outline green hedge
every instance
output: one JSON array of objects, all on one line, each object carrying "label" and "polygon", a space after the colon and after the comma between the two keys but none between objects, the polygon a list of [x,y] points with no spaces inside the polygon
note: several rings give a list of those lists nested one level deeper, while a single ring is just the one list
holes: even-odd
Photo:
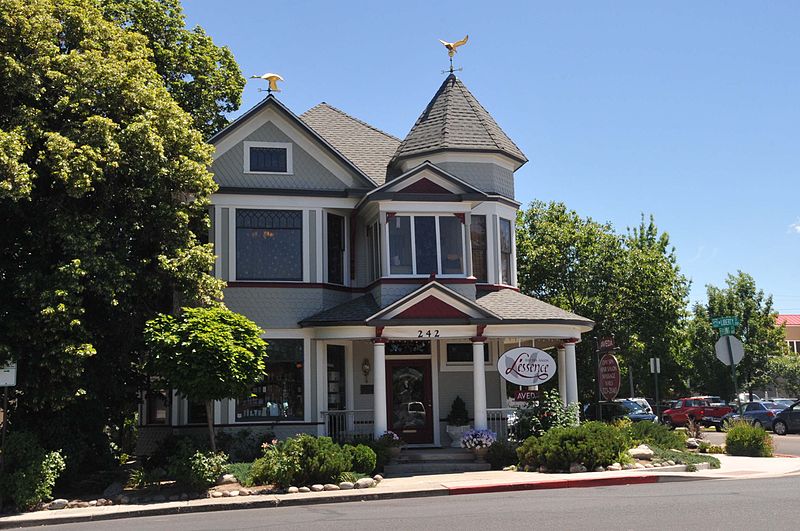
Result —
[{"label": "green hedge", "polygon": [[356,472],[360,474],[368,475],[372,474],[376,467],[377,455],[375,451],[365,444],[358,444],[357,446],[345,445],[342,447],[349,453],[352,465],[352,471]]},{"label": "green hedge", "polygon": [[736,422],[728,431],[726,435],[726,451],[729,455],[759,457],[769,457],[773,456],[773,442],[771,436],[761,427],[752,426],[746,422]]},{"label": "green hedge", "polygon": [[622,430],[612,425],[599,422],[588,422],[576,427],[562,428],[553,428],[539,437],[531,437],[525,440],[521,447],[517,450],[520,466],[527,469],[534,469],[543,466],[551,471],[568,470],[573,463],[584,465],[589,471],[598,466],[607,466],[617,461],[621,453],[627,450],[630,441]]},{"label": "green hedge", "polygon": [[183,454],[175,455],[170,462],[168,473],[180,485],[196,491],[202,491],[212,486],[225,470],[228,460],[227,455],[223,453],[205,452],[197,451],[189,455]]},{"label": "green hedge", "polygon": [[5,500],[10,500],[15,508],[19,510],[27,510],[32,508],[40,502],[50,500],[54,484],[66,467],[65,461],[59,452],[48,452],[42,448],[37,439],[32,433],[24,432],[11,432],[7,437],[3,456],[5,464],[4,472],[0,477],[0,492]]},{"label": "green hedge", "polygon": [[266,447],[263,457],[255,461],[251,470],[252,481],[256,484],[273,484],[280,487],[313,485],[318,483],[322,484],[334,482],[342,473],[351,471],[352,465],[350,453],[327,437],[315,437],[304,433],[293,438]]}]

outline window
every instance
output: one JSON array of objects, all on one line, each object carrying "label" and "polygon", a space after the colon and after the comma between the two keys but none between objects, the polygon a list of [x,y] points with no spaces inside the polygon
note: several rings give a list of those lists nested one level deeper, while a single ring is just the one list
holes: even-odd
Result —
[{"label": "window", "polygon": [[367,250],[368,272],[370,280],[375,280],[379,278],[381,274],[380,247],[380,235],[379,224],[376,222],[367,227]]},{"label": "window", "polygon": [[389,258],[390,274],[402,274],[428,275],[432,274],[457,275],[464,275],[464,241],[463,223],[459,217],[451,215],[447,216],[400,216],[389,214],[387,219],[389,246]]},{"label": "window", "polygon": [[236,401],[236,422],[242,422],[268,420],[302,420],[304,415],[304,366],[303,362],[304,348],[302,339],[273,339],[268,341],[267,372],[262,382],[251,388],[251,397]]},{"label": "window", "polygon": [[328,213],[327,218],[327,248],[328,270],[328,282],[336,284],[344,284],[344,268],[345,246],[345,228],[344,217]]},{"label": "window", "polygon": [[169,424],[169,392],[164,389],[151,389],[146,393],[147,415],[146,424],[157,424],[164,425]]},{"label": "window", "polygon": [[236,280],[287,280],[298,281],[303,279],[303,258],[302,211],[270,210],[236,209]]},{"label": "window", "polygon": [[204,402],[199,402],[187,400],[187,424],[208,424],[206,405]]},{"label": "window", "polygon": [[788,340],[787,342],[790,352],[800,354],[800,340]]},{"label": "window", "polygon": [[[460,363],[469,364],[473,364],[473,345],[470,343],[448,343],[446,349],[446,360],[448,364]],[[484,343],[484,363],[488,364],[490,359],[489,356],[489,347],[487,343]]]},{"label": "window", "polygon": [[260,142],[246,142],[244,144],[244,169],[245,173],[277,173],[292,174],[292,143]]},{"label": "window", "polygon": [[501,284],[512,285],[512,237],[511,224],[510,220],[500,218],[500,243],[501,265]]},{"label": "window", "polygon": [[488,282],[487,263],[487,240],[486,219],[486,215],[471,215],[470,231],[472,260],[473,276],[477,278],[477,282]]},{"label": "window", "polygon": [[385,352],[386,355],[431,355],[431,342],[427,340],[397,340],[387,342]]}]

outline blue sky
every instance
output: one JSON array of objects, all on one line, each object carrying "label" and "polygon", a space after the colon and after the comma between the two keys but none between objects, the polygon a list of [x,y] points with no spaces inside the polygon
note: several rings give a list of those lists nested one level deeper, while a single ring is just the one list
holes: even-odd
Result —
[{"label": "blue sky", "polygon": [[[279,2],[183,0],[188,25],[201,24],[217,43],[229,45],[246,76],[272,70],[286,78],[280,99],[298,114],[323,100],[402,139],[439,86],[449,60],[437,38],[454,41],[469,33],[470,41],[455,56],[460,78],[531,160],[516,175],[517,199],[525,203],[535,199],[562,201],[582,215],[611,223],[620,231],[639,222],[641,213],[654,215],[659,228],[669,233],[683,271],[693,281],[691,300],[704,300],[706,284],[722,285],[727,274],[740,269],[753,275],[783,313],[800,313],[800,30],[800,3],[725,1],[651,3],[635,1],[555,2],[319,2],[303,1]],[[262,99],[252,81],[245,87],[243,110]]]}]

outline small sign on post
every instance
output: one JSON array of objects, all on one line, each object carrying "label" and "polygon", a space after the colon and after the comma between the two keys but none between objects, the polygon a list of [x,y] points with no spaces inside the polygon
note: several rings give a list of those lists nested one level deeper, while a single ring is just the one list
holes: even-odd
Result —
[{"label": "small sign on post", "polygon": [[718,329],[720,333],[720,336],[725,336],[734,335],[736,327],[740,324],[740,319],[735,316],[725,316],[723,317],[718,317],[711,320],[712,327]]},{"label": "small sign on post", "polygon": [[16,379],[17,367],[15,362],[11,364],[6,366],[0,366],[0,387],[11,387],[16,386]]},{"label": "small sign on post", "polygon": [[621,381],[619,364],[615,356],[611,354],[605,354],[601,359],[599,365],[598,377],[601,393],[606,400],[613,400],[617,395],[619,391]]}]

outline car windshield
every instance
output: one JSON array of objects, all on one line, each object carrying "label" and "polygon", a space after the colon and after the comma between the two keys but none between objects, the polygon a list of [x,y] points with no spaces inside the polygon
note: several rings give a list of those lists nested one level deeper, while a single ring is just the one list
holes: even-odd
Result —
[{"label": "car windshield", "polygon": [[619,402],[627,411],[629,413],[644,413],[646,412],[643,407],[639,404],[635,402],[628,400],[623,401]]},{"label": "car windshield", "polygon": [[787,405],[775,402],[763,402],[762,405],[768,409],[783,409],[787,407]]}]

